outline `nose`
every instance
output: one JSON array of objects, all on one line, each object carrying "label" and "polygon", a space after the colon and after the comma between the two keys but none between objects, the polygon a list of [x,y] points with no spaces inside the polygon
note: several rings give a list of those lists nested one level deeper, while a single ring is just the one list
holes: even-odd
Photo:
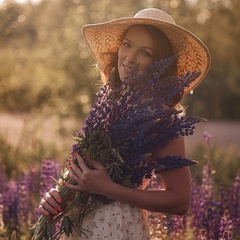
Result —
[{"label": "nose", "polygon": [[126,59],[129,63],[133,63],[133,64],[137,62],[137,53],[135,51],[132,51],[128,52],[128,53],[126,57]]}]

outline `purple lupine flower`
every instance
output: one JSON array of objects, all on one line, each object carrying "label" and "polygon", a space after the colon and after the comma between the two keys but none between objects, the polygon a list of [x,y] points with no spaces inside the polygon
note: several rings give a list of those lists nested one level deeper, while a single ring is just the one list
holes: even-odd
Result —
[{"label": "purple lupine flower", "polygon": [[42,167],[40,179],[41,179],[40,186],[41,184],[40,193],[40,197],[42,197],[44,193],[48,191],[52,188],[55,187],[55,183],[52,177],[57,178],[57,173],[59,168],[58,163],[56,163],[49,159],[43,159],[42,162]]},{"label": "purple lupine flower", "polygon": [[162,187],[162,186],[159,179],[159,175],[154,174],[151,179],[147,186],[147,188],[154,189],[154,190],[161,189]]},{"label": "purple lupine flower", "polygon": [[[186,229],[186,216],[179,216],[161,213],[157,212],[153,212],[149,211],[148,214],[148,218],[151,235],[153,236],[153,239],[166,239],[178,239],[182,239],[185,233]],[[153,189],[151,190],[161,189],[162,187],[161,182],[159,178],[159,175],[153,175],[153,176],[147,187],[147,189]]]},{"label": "purple lupine flower", "polygon": [[[230,239],[228,240],[234,239],[233,233],[234,225],[231,219],[227,209],[223,212],[225,213],[220,217],[220,222],[218,232],[218,238],[219,240]],[[219,219],[218,220],[219,222]]]},{"label": "purple lupine flower", "polygon": [[213,144],[211,140],[212,140],[212,133],[211,135],[208,131],[204,130],[206,131],[203,131],[203,138],[204,140],[211,149],[213,146]]},{"label": "purple lupine flower", "polygon": [[238,170],[235,180],[232,187],[230,188],[229,197],[229,201],[228,206],[230,218],[232,219],[233,223],[234,229],[236,229],[236,238],[237,240],[240,236],[240,170]]},{"label": "purple lupine flower", "polygon": [[190,211],[193,218],[192,224],[194,228],[194,230],[197,234],[199,238],[203,239],[207,238],[212,239],[219,239],[221,235],[220,228],[220,220],[222,217],[228,206],[228,193],[223,188],[219,190],[219,199],[217,199],[214,190],[214,183],[212,175],[212,169],[210,165],[203,166],[203,171],[202,184],[198,185],[194,180],[192,187],[192,194],[191,207]]},{"label": "purple lupine flower", "polygon": [[[163,240],[166,235],[171,239],[183,239],[185,232],[189,230],[186,225],[186,221],[190,221],[189,225],[191,233],[192,239],[239,239],[240,235],[240,229],[236,219],[238,219],[239,197],[239,177],[240,169],[238,172],[233,186],[227,191],[222,185],[220,188],[217,195],[213,191],[212,187],[208,188],[213,184],[213,180],[210,166],[203,167],[203,183],[201,184],[194,178],[192,178],[192,183],[191,204],[188,215],[189,217],[182,219],[175,216],[169,216],[159,213],[149,212],[149,223],[152,236]],[[156,174],[147,186],[151,189],[160,189],[161,185],[158,180]]]},{"label": "purple lupine flower", "polygon": [[209,143],[212,137],[212,135],[205,130],[203,133],[203,135],[204,141],[208,143],[208,141]]},{"label": "purple lupine flower", "polygon": [[180,216],[172,215],[171,219],[172,225],[171,235],[169,235],[173,238],[171,239],[181,239],[184,235],[186,227],[186,216]]},{"label": "purple lupine flower", "polygon": [[6,176],[1,166],[0,169],[0,192],[2,193],[6,191],[5,188],[6,188],[5,184],[6,180]]},{"label": "purple lupine flower", "polygon": [[202,237],[205,237],[209,232],[209,225],[211,225],[214,220],[212,218],[214,217],[213,212],[213,205],[214,203],[213,198],[214,194],[213,189],[213,181],[211,173],[211,167],[208,165],[203,167],[202,175],[202,181],[201,186],[194,177],[192,180],[192,189],[191,200],[190,213],[193,218],[192,221],[191,226],[198,237],[200,239],[206,239]]},{"label": "purple lupine flower", "polygon": [[209,236],[220,239],[219,238],[221,237],[220,228],[221,222],[218,220],[221,219],[225,212],[228,208],[229,196],[229,192],[221,185],[219,188],[218,192],[219,192],[218,196],[219,198],[214,201],[216,202],[213,202],[212,207],[214,210],[213,215],[214,213],[214,218],[209,225]]},{"label": "purple lupine flower", "polygon": [[[42,163],[40,178],[40,198],[42,198],[44,193],[48,191],[52,188],[55,187],[55,183],[53,179],[51,178],[53,177],[57,178],[57,176],[56,176],[58,169],[59,171],[58,163],[56,163],[50,159],[44,159],[43,158]],[[40,213],[38,207],[36,207],[35,210],[33,218],[35,222],[38,217],[39,219]],[[35,174],[35,172],[32,173]]]},{"label": "purple lupine flower", "polygon": [[39,168],[37,167],[33,167],[28,174],[29,174],[30,184],[29,182],[30,186],[29,187],[31,192],[34,194],[34,193],[38,193],[39,191],[39,177],[40,173],[39,172]]},{"label": "purple lupine flower", "polygon": [[0,229],[2,229],[5,225],[4,221],[5,219],[5,210],[6,212],[5,205],[4,196],[6,193],[6,176],[1,166],[0,168]]},{"label": "purple lupine flower", "polygon": [[40,178],[40,198],[42,197],[44,193],[48,191],[52,188],[55,187],[55,183],[52,177],[57,178],[57,173],[59,169],[59,163],[57,162],[55,162],[50,159],[43,159],[42,162],[42,166]]},{"label": "purple lupine flower", "polygon": [[3,196],[1,192],[0,194],[0,230],[3,230],[5,226],[4,220],[3,219],[4,205],[3,200]]},{"label": "purple lupine flower", "polygon": [[[134,67],[132,72],[129,76],[129,81],[115,84],[113,78],[114,74],[111,74],[110,82],[101,88],[82,129],[77,132],[76,142],[71,148],[69,158],[77,163],[76,154],[81,155],[89,167],[92,167],[88,160],[90,158],[97,160],[105,166],[109,173],[113,181],[117,182],[126,186],[135,187],[141,185],[143,178],[151,178],[153,170],[160,171],[169,169],[178,168],[194,164],[197,162],[176,156],[168,156],[163,159],[157,159],[146,162],[144,158],[155,150],[164,147],[171,140],[176,138],[180,135],[185,136],[191,135],[194,130],[194,124],[202,120],[202,119],[195,117],[180,116],[181,112],[171,106],[173,99],[181,93],[183,93],[185,88],[198,77],[200,73],[196,72],[188,72],[184,75],[179,76],[163,77],[165,70],[170,64],[176,60],[176,56],[155,63],[141,76],[137,76],[137,67]],[[76,198],[72,198],[70,206],[83,205],[85,215],[90,210],[88,201],[82,202],[81,194],[77,194]],[[69,201],[68,196],[72,193],[59,183],[60,193],[64,192],[63,201]],[[98,196],[92,196],[92,199],[107,203],[111,200]],[[67,175],[63,174],[60,180],[72,182],[72,179]],[[37,224],[36,235],[41,234],[42,230]],[[54,217],[54,220],[63,218],[64,214]],[[48,232],[44,230],[45,237],[50,237]],[[63,222],[69,221],[69,218],[65,218]],[[40,220],[42,225],[45,221]]]},{"label": "purple lupine flower", "polygon": [[10,180],[6,185],[6,192],[2,194],[3,200],[4,209],[3,214],[3,220],[5,224],[12,227],[12,229],[17,230],[18,226],[19,219],[18,218],[18,200],[17,186],[16,181],[12,180]]},{"label": "purple lupine flower", "polygon": [[18,217],[20,220],[20,224],[19,222],[20,227],[29,225],[28,224],[29,217],[28,215],[29,209],[32,209],[33,207],[32,192],[32,180],[33,180],[31,176],[32,171],[31,171],[27,173],[22,174],[24,175],[20,177],[17,182],[18,190],[17,194],[18,194],[17,198],[19,199],[18,208]]},{"label": "purple lupine flower", "polygon": [[200,204],[200,208],[199,223],[201,228],[208,228],[208,225],[211,220],[208,217],[209,214],[211,218],[211,203],[214,193],[213,184],[213,180],[211,172],[212,170],[210,165],[207,165],[203,167],[202,174],[201,195]]},{"label": "purple lupine flower", "polygon": [[197,182],[196,176],[191,179],[191,196],[190,207],[189,212],[192,217],[191,224],[191,228],[195,231],[198,227],[198,221],[200,213],[200,197],[199,199],[201,189],[200,185]]}]

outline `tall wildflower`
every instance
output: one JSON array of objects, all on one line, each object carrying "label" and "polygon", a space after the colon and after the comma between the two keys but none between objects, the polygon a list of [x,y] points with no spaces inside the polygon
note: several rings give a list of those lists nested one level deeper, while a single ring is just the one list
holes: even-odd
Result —
[{"label": "tall wildflower", "polygon": [[19,221],[18,216],[18,201],[17,186],[16,181],[15,181],[12,179],[8,181],[6,185],[6,191],[7,192],[3,193],[4,209],[3,213],[4,215],[4,222],[6,225],[13,226],[14,230],[17,230]]},{"label": "tall wildflower", "polygon": [[211,151],[213,146],[211,141],[212,137],[212,135],[206,131],[204,131],[203,134],[203,138],[208,147],[208,151],[206,156],[205,157],[207,161],[207,165],[203,166],[202,173],[202,181],[201,186],[199,190],[199,196],[201,196],[201,198],[199,198],[198,205],[199,203],[198,210],[198,215],[197,222],[198,220],[197,226],[202,230],[200,231],[199,232],[199,237],[201,236],[203,237],[207,234],[213,238],[217,238],[214,236],[216,233],[215,229],[217,228],[216,224],[218,224],[215,220],[215,214],[217,214],[218,208],[218,206],[215,206],[214,199],[214,188],[213,171],[211,163]]},{"label": "tall wildflower", "polygon": [[230,239],[234,239],[233,232],[234,226],[232,221],[229,215],[229,213],[227,209],[223,212],[225,213],[220,217],[219,231],[216,231],[217,234],[218,232],[218,238],[219,240]]},{"label": "tall wildflower", "polygon": [[[197,162],[177,156],[168,156],[148,161],[146,159],[154,150],[164,147],[167,142],[180,136],[184,136],[191,135],[194,130],[194,124],[202,120],[197,117],[181,116],[181,112],[172,107],[173,100],[193,81],[200,75],[196,72],[188,72],[184,75],[177,76],[164,77],[164,73],[167,67],[177,60],[177,56],[155,62],[141,77],[137,75],[137,64],[129,75],[129,80],[123,83],[116,84],[113,73],[110,77],[109,83],[103,86],[98,93],[91,111],[82,128],[76,135],[75,141],[71,149],[69,158],[77,164],[76,155],[78,154],[82,156],[89,168],[92,168],[91,164],[88,159],[95,159],[105,166],[114,182],[130,187],[136,187],[142,184],[142,178],[151,178],[153,170],[157,174],[164,170],[178,168],[195,164]],[[67,206],[64,211],[56,216],[41,216],[38,221],[34,226],[34,234],[33,239],[49,238],[54,239],[63,233],[70,235],[73,227],[77,227],[80,235],[82,233],[81,224],[82,220],[89,212],[103,204],[106,204],[112,201],[102,196],[96,195],[90,195],[83,192],[74,192],[61,185],[62,181],[66,181],[74,184],[75,182],[69,177],[67,169],[68,162],[65,168],[60,174],[57,182],[57,186],[61,195],[63,205],[67,203]],[[53,235],[52,228],[60,220],[62,220],[61,232]],[[71,218],[66,214],[74,208],[79,208],[78,213]]]},{"label": "tall wildflower", "polygon": [[0,193],[0,230],[3,230],[5,226],[5,224],[3,220],[3,212],[4,210],[3,197],[2,193]]},{"label": "tall wildflower", "polygon": [[18,189],[17,196],[19,204],[18,205],[18,216],[20,220],[21,218],[21,226],[27,225],[28,215],[28,208],[31,207],[30,191],[30,185],[31,179],[28,177],[30,177],[28,173],[26,173],[18,180],[17,185]]},{"label": "tall wildflower", "polygon": [[30,184],[29,182],[30,186],[29,187],[32,194],[35,194],[39,192],[39,168],[37,167],[33,167],[28,174],[29,174],[29,179],[31,179]]},{"label": "tall wildflower", "polygon": [[[6,177],[6,176],[3,169],[2,170],[2,166],[1,165],[0,168],[0,192],[2,193],[6,191],[5,187]],[[1,161],[0,159],[0,164],[2,165]]]},{"label": "tall wildflower", "polygon": [[235,238],[238,239],[240,238],[240,170],[238,170],[235,180],[232,187],[231,187],[229,195],[229,214],[233,222],[232,224],[234,229],[237,229]]},{"label": "tall wildflower", "polygon": [[[148,214],[148,218],[151,237],[151,239],[155,240],[160,239],[180,239],[178,240],[184,239],[185,234],[186,230],[186,216],[179,216],[168,214],[157,212],[153,212],[149,211]],[[158,189],[162,189],[162,185],[158,175],[154,175],[153,176],[147,187],[148,189],[152,189],[156,190]]]},{"label": "tall wildflower", "polygon": [[6,180],[6,177],[2,168],[1,166],[0,169],[0,227],[1,231],[3,229],[5,225],[4,220],[4,205],[5,207],[4,195],[6,192],[5,184]]},{"label": "tall wildflower", "polygon": [[[42,197],[44,193],[51,189],[51,188],[55,187],[55,183],[54,178],[57,178],[57,172],[59,171],[60,165],[57,161],[53,161],[50,159],[43,159],[42,161],[40,179],[40,197]],[[39,207],[35,208],[34,216],[33,217],[35,222],[40,217],[40,213],[38,208]],[[56,223],[56,224],[52,230],[53,233],[59,230],[59,224],[61,223]],[[31,186],[33,189],[34,190],[35,189],[35,185],[34,182]],[[36,173],[33,169],[32,174],[33,175],[37,174]]]},{"label": "tall wildflower", "polygon": [[212,170],[209,164],[203,167],[202,174],[202,181],[201,185],[198,184],[195,178],[193,178],[192,185],[192,194],[190,211],[192,218],[192,226],[197,235],[199,239],[203,239],[208,235],[215,232],[215,211],[216,211],[214,199],[214,191],[212,174]]},{"label": "tall wildflower", "polygon": [[51,188],[55,186],[55,183],[52,177],[57,177],[57,172],[59,169],[59,168],[58,164],[53,161],[49,159],[43,159],[42,162],[42,166],[40,178],[40,186],[41,184],[40,192],[40,196],[42,197],[44,193],[51,189]]},{"label": "tall wildflower", "polygon": [[199,218],[201,214],[200,205],[200,199],[199,197],[201,193],[201,187],[197,181],[196,177],[193,177],[191,181],[191,194],[190,211],[190,215],[192,216],[191,223],[191,228],[195,231],[197,231],[199,223]]}]

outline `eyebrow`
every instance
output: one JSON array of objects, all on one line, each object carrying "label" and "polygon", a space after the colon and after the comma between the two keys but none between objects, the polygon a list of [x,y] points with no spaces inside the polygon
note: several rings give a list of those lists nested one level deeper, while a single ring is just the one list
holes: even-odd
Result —
[{"label": "eyebrow", "polygon": [[[143,46],[140,48],[145,49],[147,49],[151,51],[152,52],[153,52],[155,51],[151,48],[147,46]],[[130,42],[131,44],[132,42],[132,41],[125,37],[123,40],[126,40]]]}]

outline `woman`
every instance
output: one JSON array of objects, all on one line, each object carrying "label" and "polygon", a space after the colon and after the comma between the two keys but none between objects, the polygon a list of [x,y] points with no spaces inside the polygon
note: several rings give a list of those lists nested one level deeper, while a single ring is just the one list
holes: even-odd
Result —
[{"label": "woman", "polygon": [[[208,70],[210,62],[210,55],[204,44],[194,35],[176,24],[170,16],[161,10],[151,8],[140,11],[132,18],[123,18],[100,24],[86,25],[83,29],[83,34],[101,72],[103,80],[107,82],[111,72],[115,67],[115,84],[128,81],[130,74],[136,63],[138,64],[137,75],[143,75],[146,69],[157,60],[167,58],[179,53],[178,63],[174,65],[164,74],[167,76],[184,74],[188,71],[201,71],[200,75],[181,92],[174,97],[168,107],[179,108],[182,96],[190,92],[202,81]],[[76,230],[68,239],[150,239],[146,217],[145,210],[182,215],[187,212],[190,200],[190,179],[189,168],[185,167],[163,171],[161,172],[162,190],[145,190],[146,182],[137,188],[130,188],[113,182],[105,168],[97,161],[91,160],[94,169],[89,169],[79,154],[77,158],[80,168],[72,161],[69,170],[69,175],[77,184],[64,183],[66,187],[75,191],[86,192],[92,194],[99,194],[115,201],[94,211],[84,218],[82,227],[87,230],[86,235],[79,236]],[[184,138],[180,136],[168,142],[165,146],[154,151],[148,160],[168,156],[176,156],[185,157]],[[61,198],[56,189],[52,189],[42,198],[39,209],[43,215],[56,214],[62,211]]]}]

